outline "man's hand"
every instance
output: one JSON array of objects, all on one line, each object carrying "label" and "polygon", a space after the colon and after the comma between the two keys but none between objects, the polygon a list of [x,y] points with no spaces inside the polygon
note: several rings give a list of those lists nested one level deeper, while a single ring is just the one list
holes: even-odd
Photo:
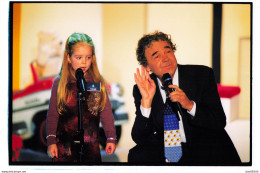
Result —
[{"label": "man's hand", "polygon": [[106,146],[105,150],[108,155],[109,155],[113,154],[116,148],[116,145],[113,143],[107,143]]},{"label": "man's hand", "polygon": [[189,110],[187,111],[191,111],[191,110],[193,107],[193,102],[190,100],[189,99],[183,91],[184,90],[181,90],[178,86],[174,85],[170,85],[167,87],[172,88],[176,89],[175,90],[175,91],[170,93],[169,96],[170,100],[173,102],[179,102],[181,106],[185,109]]},{"label": "man's hand", "polygon": [[137,68],[137,72],[134,75],[135,81],[137,85],[142,96],[141,105],[145,108],[150,108],[152,103],[153,98],[155,94],[156,88],[156,86],[154,82],[150,77],[148,70],[147,72],[144,66],[141,66],[141,75],[139,69],[140,68]]},{"label": "man's hand", "polygon": [[48,151],[47,152],[49,157],[53,158],[54,157],[58,158],[58,152],[57,145],[55,144],[51,144],[53,145],[48,146]]}]

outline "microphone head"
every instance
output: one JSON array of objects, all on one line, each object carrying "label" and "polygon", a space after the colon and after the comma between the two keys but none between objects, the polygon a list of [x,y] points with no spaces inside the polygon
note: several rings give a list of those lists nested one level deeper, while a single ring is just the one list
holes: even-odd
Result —
[{"label": "microphone head", "polygon": [[172,84],[172,79],[169,73],[165,73],[165,75],[164,73],[162,79],[164,83],[164,84],[168,85]]},{"label": "microphone head", "polygon": [[75,73],[76,78],[79,79],[83,77],[84,75],[84,73],[82,69],[80,68],[78,68]]},{"label": "microphone head", "polygon": [[77,79],[77,86],[79,90],[79,91],[84,92],[86,91],[85,86],[84,72],[83,71],[81,68],[78,68],[75,73],[75,75]]},{"label": "microphone head", "polygon": [[174,88],[170,88],[167,86],[172,85],[172,79],[169,73],[165,73],[162,78],[163,82],[163,85],[169,93],[170,93],[174,91],[176,90]]}]

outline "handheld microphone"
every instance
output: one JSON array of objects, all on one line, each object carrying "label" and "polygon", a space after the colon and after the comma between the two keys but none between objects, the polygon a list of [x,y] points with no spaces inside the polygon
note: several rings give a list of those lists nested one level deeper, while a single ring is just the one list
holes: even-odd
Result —
[{"label": "handheld microphone", "polygon": [[[164,75],[163,73],[162,81],[163,79],[163,84],[166,89],[169,93],[174,92],[175,90],[174,88],[170,88],[167,86],[172,85],[172,79],[169,73],[165,73]],[[180,114],[182,117],[183,115],[180,104],[177,102],[175,102],[174,106]],[[180,120],[179,116],[177,116],[177,119]],[[172,101],[171,103],[173,103]]]},{"label": "handheld microphone", "polygon": [[77,79],[77,86],[79,91],[83,93],[86,92],[85,81],[84,77],[84,73],[82,69],[80,68],[78,68],[75,73],[75,75]]},{"label": "handheld microphone", "polygon": [[170,88],[167,86],[172,85],[172,79],[169,73],[165,73],[162,78],[163,79],[163,83],[164,87],[168,90],[166,91],[169,91],[170,94],[172,92],[176,90],[174,88]]}]

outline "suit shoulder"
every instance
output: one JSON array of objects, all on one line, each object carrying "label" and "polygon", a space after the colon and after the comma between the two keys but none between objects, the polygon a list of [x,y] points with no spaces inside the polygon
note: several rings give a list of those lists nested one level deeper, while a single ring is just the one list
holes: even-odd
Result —
[{"label": "suit shoulder", "polygon": [[177,67],[181,70],[189,71],[193,73],[194,72],[207,72],[212,71],[212,68],[209,67],[204,65],[180,65]]},{"label": "suit shoulder", "polygon": [[133,87],[133,93],[139,92],[139,89],[136,83]]},{"label": "suit shoulder", "polygon": [[132,93],[134,98],[141,97],[141,94],[137,85],[136,83],[133,88],[133,93]]},{"label": "suit shoulder", "polygon": [[133,91],[134,90],[138,89],[138,87],[136,83],[133,87]]}]

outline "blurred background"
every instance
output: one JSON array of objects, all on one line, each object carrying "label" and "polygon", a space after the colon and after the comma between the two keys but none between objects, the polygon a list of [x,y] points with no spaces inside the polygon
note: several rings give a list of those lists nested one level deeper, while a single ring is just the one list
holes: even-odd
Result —
[{"label": "blurred background", "polygon": [[251,90],[251,4],[221,3],[214,4],[210,3],[10,3],[10,19],[12,27],[12,58],[13,74],[12,86],[13,94],[12,133],[15,137],[14,141],[22,141],[21,145],[12,147],[19,152],[19,156],[13,158],[13,161],[50,161],[46,154],[44,144],[39,147],[35,147],[35,141],[44,143],[44,139],[37,139],[37,133],[44,133],[40,130],[44,128],[44,118],[38,118],[46,116],[47,103],[42,104],[44,96],[49,97],[50,82],[60,69],[65,42],[68,36],[74,32],[82,32],[91,36],[95,45],[99,69],[108,84],[108,89],[115,108],[114,112],[118,134],[120,131],[120,139],[118,143],[116,153],[110,157],[106,156],[102,149],[102,159],[106,162],[127,162],[127,156],[129,149],[136,145],[131,138],[131,131],[135,117],[135,108],[132,93],[134,83],[134,74],[139,66],[137,62],[135,52],[138,40],[145,34],[158,30],[170,34],[173,41],[177,46],[176,57],[179,64],[198,64],[213,67],[217,80],[222,103],[227,117],[227,124],[226,129],[236,147],[242,162],[250,162],[250,113],[251,100],[250,96]]}]

